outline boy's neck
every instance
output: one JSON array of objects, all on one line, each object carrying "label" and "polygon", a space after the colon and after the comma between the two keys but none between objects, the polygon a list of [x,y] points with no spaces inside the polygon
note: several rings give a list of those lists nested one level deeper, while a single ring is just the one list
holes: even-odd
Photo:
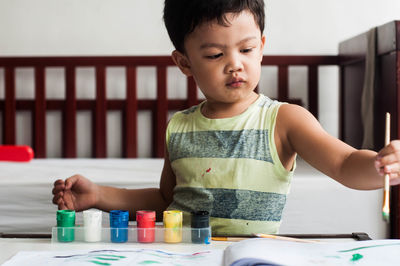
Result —
[{"label": "boy's neck", "polygon": [[239,115],[247,110],[249,106],[255,102],[260,95],[254,92],[249,96],[245,100],[232,103],[212,102],[207,100],[202,106],[201,111],[202,115],[210,119],[215,119],[228,118],[233,117]]}]

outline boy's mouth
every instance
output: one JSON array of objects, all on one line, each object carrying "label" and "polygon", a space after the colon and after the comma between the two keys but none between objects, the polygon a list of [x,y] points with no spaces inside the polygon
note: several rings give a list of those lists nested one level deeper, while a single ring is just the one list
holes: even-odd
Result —
[{"label": "boy's mouth", "polygon": [[230,87],[235,87],[233,88],[239,87],[245,82],[242,78],[234,78],[230,80],[226,85]]}]

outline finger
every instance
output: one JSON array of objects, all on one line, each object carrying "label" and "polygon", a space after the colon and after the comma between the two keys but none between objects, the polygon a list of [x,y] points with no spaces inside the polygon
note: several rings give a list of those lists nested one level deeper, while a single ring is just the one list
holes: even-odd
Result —
[{"label": "finger", "polygon": [[375,161],[375,166],[379,173],[385,173],[389,174],[390,173],[399,172],[400,170],[400,156],[399,156],[396,154],[391,154],[384,157],[377,161]]},{"label": "finger", "polygon": [[400,176],[395,177],[397,178],[391,178],[390,181],[390,185],[392,186],[399,185],[400,183]]},{"label": "finger", "polygon": [[58,179],[54,182],[54,186],[61,184],[65,183],[64,182],[64,180],[62,179]]},{"label": "finger", "polygon": [[382,169],[385,174],[398,174],[400,171],[400,165],[397,163],[393,164],[385,165]]},{"label": "finger", "polygon": [[72,187],[77,181],[80,177],[80,175],[76,175],[72,176],[66,179],[65,182],[65,189],[71,189]]},{"label": "finger", "polygon": [[67,208],[64,201],[62,197],[58,199],[57,202],[58,208],[59,210],[63,210],[67,209]]},{"label": "finger", "polygon": [[58,194],[53,197],[53,201],[52,199],[53,204],[58,204],[59,199],[63,197],[61,193]]},{"label": "finger", "polygon": [[391,179],[396,179],[400,177],[399,172],[395,172],[393,173],[389,173],[390,180]]},{"label": "finger", "polygon": [[377,160],[378,161],[383,165],[385,165],[395,163],[400,161],[400,151],[394,151],[396,152],[389,153],[382,157],[378,157]]},{"label": "finger", "polygon": [[61,201],[58,205],[58,209],[61,210],[67,210],[68,209],[63,201]]},{"label": "finger", "polygon": [[55,186],[59,185],[64,184],[64,180],[60,179],[57,179],[54,183],[53,185]]},{"label": "finger", "polygon": [[377,158],[374,163],[374,165],[379,174],[387,173],[390,173],[394,171],[399,171],[400,169],[400,154],[398,153],[391,153],[393,154],[385,155],[387,156],[381,158]]},{"label": "finger", "polygon": [[64,204],[65,208],[68,209],[74,210],[74,206],[73,197],[70,191],[66,193],[65,193],[63,197],[62,197]]},{"label": "finger", "polygon": [[389,154],[399,152],[400,150],[400,142],[399,140],[396,140],[392,141],[387,145],[381,149],[377,155],[379,157],[383,157]]},{"label": "finger", "polygon": [[65,189],[65,185],[63,184],[59,185],[58,185],[53,188],[52,193],[54,195],[60,192],[63,192]]}]

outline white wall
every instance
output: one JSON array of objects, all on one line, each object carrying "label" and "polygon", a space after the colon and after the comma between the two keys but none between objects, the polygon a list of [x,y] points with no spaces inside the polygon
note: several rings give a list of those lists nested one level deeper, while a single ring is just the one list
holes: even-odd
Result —
[{"label": "white wall", "polygon": [[[0,0],[0,55],[153,55],[170,54],[172,48],[162,21],[163,0],[41,0]],[[267,44],[265,50],[265,54],[336,54],[338,42],[375,26],[400,18],[400,0],[324,0],[266,0],[266,26]]]},{"label": "white wall", "polygon": [[[163,0],[34,0],[0,0],[0,56],[84,55],[169,55],[173,48],[168,38],[162,19]],[[301,0],[266,0],[266,30],[267,42],[264,54],[336,54],[340,41],[366,31],[372,27],[400,18],[400,1],[396,0]],[[338,135],[338,75],[336,67],[322,67],[320,71],[320,121],[324,128],[334,136]],[[292,67],[290,71],[290,97],[305,97],[306,71],[305,67]],[[33,97],[32,70],[19,70],[17,97]],[[276,95],[276,68],[264,68],[260,86],[262,92],[272,97]],[[147,89],[139,93],[139,97],[155,97],[154,69],[144,68],[140,70],[144,77],[138,82]],[[93,97],[94,85],[91,69],[80,69],[81,79],[78,94],[84,97]],[[59,129],[49,131],[48,155],[56,157],[60,155]],[[171,69],[169,85],[178,90],[169,92],[170,97],[183,97],[179,89],[184,87],[184,81],[178,74],[176,69]],[[51,84],[52,91],[46,91],[52,97],[63,97],[63,82],[55,82],[51,75],[45,84]],[[90,147],[84,147],[89,134],[84,129],[77,141],[82,143],[78,152],[78,156],[89,156]],[[110,97],[121,97],[124,93],[124,84],[117,80],[112,90],[107,92]],[[150,151],[147,147],[150,139],[145,139],[139,148],[139,156],[149,156]],[[18,133],[17,142],[29,144],[29,131]],[[0,68],[0,98],[4,97],[4,73]],[[29,124],[29,116],[19,113],[18,125]],[[109,146],[109,157],[119,156],[120,150],[112,150],[117,146],[112,143]],[[49,123],[55,123],[56,129],[60,114],[48,114]],[[117,77],[123,75],[123,69],[110,69],[111,74]],[[63,69],[51,69],[54,76],[63,76]],[[77,121],[84,127],[89,115],[84,115]],[[149,114],[142,114],[140,119],[147,123]],[[118,142],[118,135],[110,135],[111,141]],[[117,114],[110,114],[110,120],[119,119]],[[142,139],[148,136],[144,133],[140,133]]]}]

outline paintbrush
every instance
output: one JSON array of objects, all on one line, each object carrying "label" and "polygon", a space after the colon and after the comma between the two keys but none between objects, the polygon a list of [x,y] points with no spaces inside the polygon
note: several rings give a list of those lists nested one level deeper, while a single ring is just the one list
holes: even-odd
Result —
[{"label": "paintbrush", "polygon": [[[390,189],[389,178],[389,174],[385,174],[384,177],[384,193],[382,211],[382,216],[384,221],[389,222],[390,218],[390,209],[389,205],[390,201]],[[390,113],[387,112],[386,115],[385,135],[385,146],[387,146],[390,142]]]},{"label": "paintbrush", "polygon": [[211,237],[211,240],[216,241],[223,241],[236,242],[249,239],[251,238],[247,237]]},{"label": "paintbrush", "polygon": [[294,242],[311,243],[315,243],[320,241],[312,240],[308,240],[296,238],[290,237],[281,236],[266,234],[259,233],[255,233],[254,235],[261,238],[267,238],[279,240],[290,241]]}]

